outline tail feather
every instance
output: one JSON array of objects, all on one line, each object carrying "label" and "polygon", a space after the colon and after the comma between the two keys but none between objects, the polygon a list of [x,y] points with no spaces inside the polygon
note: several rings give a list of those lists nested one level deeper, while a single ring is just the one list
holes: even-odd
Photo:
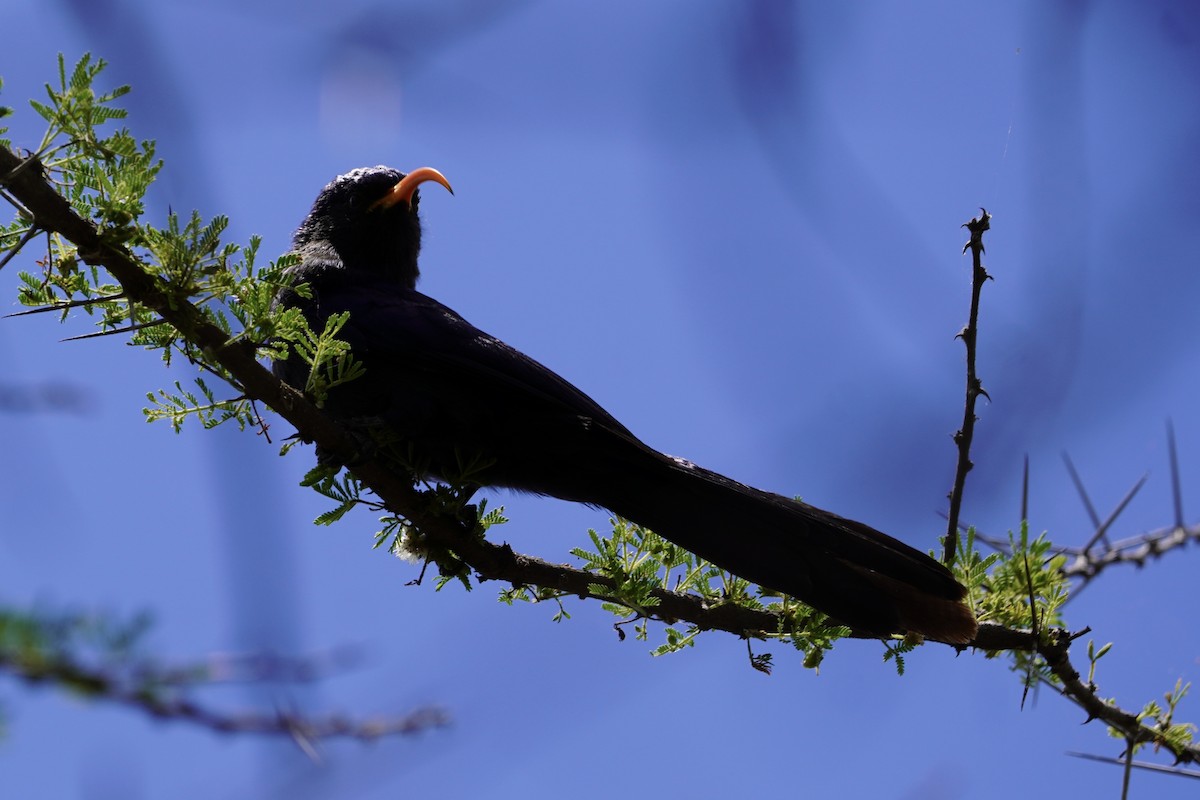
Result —
[{"label": "tail feather", "polygon": [[719,566],[760,585],[790,594],[852,627],[880,635],[907,630],[952,643],[967,643],[974,637],[978,623],[963,601],[965,590],[945,567],[926,555],[870,527],[781,496],[748,487],[683,460],[655,454],[636,468],[623,470],[628,482],[599,504],[658,533]]}]

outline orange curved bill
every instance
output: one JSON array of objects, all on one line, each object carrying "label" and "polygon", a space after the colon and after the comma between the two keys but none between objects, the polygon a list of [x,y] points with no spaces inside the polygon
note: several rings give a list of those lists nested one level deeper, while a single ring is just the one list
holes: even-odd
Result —
[{"label": "orange curved bill", "polygon": [[411,206],[412,197],[420,184],[428,181],[432,181],[440,184],[453,194],[453,190],[447,179],[437,170],[429,167],[423,167],[414,170],[408,174],[391,189],[389,193],[374,203],[372,207],[390,207],[402,202],[407,206]]}]

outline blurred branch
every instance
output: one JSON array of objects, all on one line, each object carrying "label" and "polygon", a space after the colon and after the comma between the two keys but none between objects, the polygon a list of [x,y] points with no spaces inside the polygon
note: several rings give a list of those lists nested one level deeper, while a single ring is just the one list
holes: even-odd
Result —
[{"label": "blurred branch", "polygon": [[1063,548],[1061,552],[1074,556],[1063,569],[1064,574],[1073,578],[1080,578],[1085,584],[1095,578],[1106,568],[1115,564],[1132,564],[1141,568],[1148,559],[1158,557],[1171,550],[1184,546],[1190,541],[1200,542],[1200,525],[1185,526],[1179,525],[1160,529],[1114,542],[1102,549],[1075,548]]},{"label": "blurred branch", "polygon": [[[183,696],[177,691],[149,691],[143,683],[128,684],[125,677],[103,669],[91,668],[69,661],[29,664],[11,660],[7,654],[0,653],[0,671],[6,671],[30,685],[53,684],[78,692],[90,698],[129,706],[157,718],[190,722],[218,733],[247,733],[291,736],[299,740],[310,741],[340,737],[362,740],[373,740],[388,736],[413,734],[449,723],[446,714],[438,708],[423,708],[403,716],[362,720],[354,720],[342,715],[316,717],[280,710],[272,714],[246,712],[226,713],[213,710]],[[155,677],[150,667],[143,666],[138,671],[140,680],[154,685]],[[191,681],[190,686],[200,685],[197,681]],[[269,675],[263,681],[274,680]]]},{"label": "blurred branch", "polygon": [[61,413],[82,415],[91,410],[95,400],[84,386],[73,383],[60,381],[47,381],[40,383],[21,383],[0,382],[0,414]]},{"label": "blurred branch", "polygon": [[288,658],[267,654],[238,655],[222,654],[188,665],[163,667],[134,652],[149,623],[145,615],[124,623],[103,616],[37,615],[0,608],[0,671],[28,684],[56,686],[87,698],[124,705],[160,719],[186,721],[219,733],[287,734],[302,744],[335,737],[369,740],[400,734],[410,734],[447,724],[447,716],[437,708],[424,708],[402,716],[355,721],[343,715],[315,717],[291,711],[226,713],[204,706],[190,696],[199,689],[237,682],[261,684],[320,680],[347,663],[345,652],[309,658]]},{"label": "blurred branch", "polygon": [[[1143,474],[1130,488],[1105,519],[1100,519],[1080,476],[1068,454],[1063,454],[1064,463],[1093,526],[1093,532],[1086,543],[1079,547],[1058,547],[1057,552],[1071,557],[1063,566],[1062,573],[1067,577],[1081,580],[1074,592],[1089,583],[1108,567],[1118,564],[1131,564],[1140,568],[1149,560],[1184,546],[1193,541],[1200,542],[1200,524],[1185,525],[1182,505],[1181,482],[1173,426],[1168,421],[1168,447],[1172,488],[1174,524],[1145,533],[1114,541],[1109,540],[1108,533],[1114,523],[1145,484],[1149,474]],[[1011,555],[1011,549],[1008,542],[978,532],[974,533],[977,540],[1000,552]]]}]

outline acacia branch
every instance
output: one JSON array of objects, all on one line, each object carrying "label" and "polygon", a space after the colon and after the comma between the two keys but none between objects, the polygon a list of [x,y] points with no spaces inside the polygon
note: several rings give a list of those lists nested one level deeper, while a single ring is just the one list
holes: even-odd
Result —
[{"label": "acacia branch", "polygon": [[1200,763],[1200,744],[1178,747],[1166,740],[1161,730],[1145,723],[1135,713],[1124,710],[1099,697],[1095,686],[1083,683],[1080,673],[1071,663],[1068,657],[1069,647],[1072,641],[1088,631],[1072,634],[1060,629],[1049,631],[1045,641],[1039,644],[1038,651],[1062,685],[1054,688],[1081,707],[1088,715],[1086,723],[1096,718],[1122,734],[1129,745],[1146,744],[1169,749],[1178,762]]},{"label": "acacia branch", "polygon": [[[105,240],[88,220],[81,218],[39,173],[13,153],[0,147],[0,184],[19,200],[38,229],[56,232],[73,243],[84,262],[104,268],[119,282],[129,299],[153,310],[233,377],[248,398],[264,402],[295,426],[301,437],[346,463],[362,457],[356,440],[293,389],[279,380],[255,359],[253,349],[231,341],[185,297],[176,296],[162,280],[148,273],[128,250]],[[501,580],[518,586],[532,585],[583,598],[614,599],[592,588],[617,590],[613,580],[579,569],[516,553],[508,546],[485,541],[468,525],[441,512],[407,480],[368,455],[350,470],[360,481],[379,496],[388,509],[412,521],[435,547],[445,548],[474,570],[480,580]],[[1061,692],[1086,710],[1089,715],[1121,731],[1131,741],[1144,741],[1170,747],[1179,760],[1200,761],[1200,748],[1175,748],[1152,728],[1139,722],[1136,715],[1099,700],[1092,686],[1083,685],[1067,654],[1072,635],[1062,630],[1050,630],[1042,636],[985,622],[970,646],[990,651],[1011,650],[1039,653],[1062,682]],[[730,603],[714,604],[700,597],[658,589],[651,592],[658,605],[638,611],[645,617],[670,623],[683,620],[702,630],[723,630],[745,638],[775,636],[781,631],[783,617],[772,609],[749,609]],[[977,243],[971,322],[963,335],[968,347],[967,404],[962,431],[955,437],[961,453],[951,505],[949,552],[953,553],[962,486],[971,463],[967,457],[974,420],[974,399],[983,392],[974,371],[974,325],[977,319],[979,289],[987,276],[979,261],[987,214],[977,221],[968,248]],[[214,722],[189,703],[146,707],[148,711]],[[282,714],[272,723],[260,718],[246,729],[296,729],[295,720]],[[319,730],[320,735],[348,735],[340,723]]]}]

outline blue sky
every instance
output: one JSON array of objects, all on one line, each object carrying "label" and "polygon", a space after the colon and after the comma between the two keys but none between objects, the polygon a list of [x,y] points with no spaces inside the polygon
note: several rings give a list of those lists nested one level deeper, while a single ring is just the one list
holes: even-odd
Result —
[{"label": "blue sky", "polygon": [[[1117,525],[1118,538],[1172,522],[1164,421],[1174,419],[1182,462],[1185,513],[1200,507],[1195,310],[1200,291],[1194,241],[1200,180],[1200,17],[1191,3],[605,3],[213,3],[17,0],[6,8],[2,103],[17,107],[13,141],[31,146],[41,133],[26,103],[54,73],[56,54],[91,52],[111,62],[107,81],[131,84],[129,128],[157,141],[166,166],[149,207],[229,214],[231,240],[262,234],[264,254],[281,253],[318,190],[335,175],[361,165],[437,166],[457,193],[426,192],[423,290],[575,382],[650,444],[763,488],[795,495],[929,548],[940,533],[962,404],[962,345],[952,338],[966,320],[970,270],[959,226],[985,205],[993,214],[978,366],[993,403],[982,405],[964,518],[997,536],[1018,524],[1021,459],[1032,461],[1031,526],[1064,545],[1086,542],[1091,527],[1060,460],[1069,451],[1103,516],[1145,470],[1152,477]],[[218,651],[318,652],[351,645],[363,655],[358,667],[316,686],[224,689],[203,696],[222,708],[296,706],[312,712],[401,713],[424,703],[447,708],[454,726],[413,740],[325,747],[319,768],[286,743],[224,737],[4,681],[0,693],[10,732],[0,746],[0,788],[6,796],[73,798],[447,797],[672,796],[759,792],[913,798],[994,798],[1022,792],[1114,795],[1119,771],[1062,755],[1069,750],[1117,755],[1118,745],[1047,691],[1020,711],[1021,687],[1003,664],[933,646],[910,656],[908,675],[898,679],[876,643],[842,643],[815,676],[784,648],[769,679],[747,667],[744,642],[711,635],[694,651],[655,660],[642,642],[618,642],[601,610],[575,602],[562,625],[547,607],[502,608],[488,584],[471,593],[408,587],[412,568],[370,548],[375,521],[365,512],[330,530],[310,525],[326,505],[298,485],[312,452],[286,457],[254,435],[146,425],[140,412],[145,393],[189,376],[114,340],[59,343],[89,329],[85,319],[0,322],[0,359],[9,385],[71,384],[88,399],[83,413],[0,414],[7,463],[0,486],[0,583],[4,603],[125,613],[154,610],[153,648],[179,661]],[[1133,707],[1200,673],[1194,615],[1196,553],[1185,550],[1143,570],[1115,569],[1068,608],[1068,623],[1117,644],[1100,671],[1101,692]],[[498,533],[519,550],[562,561],[606,515],[555,501],[502,496],[513,520]],[[1137,774],[1134,792],[1168,798],[1196,791],[1189,781]],[[0,297],[14,297],[16,264],[0,272]]]}]

